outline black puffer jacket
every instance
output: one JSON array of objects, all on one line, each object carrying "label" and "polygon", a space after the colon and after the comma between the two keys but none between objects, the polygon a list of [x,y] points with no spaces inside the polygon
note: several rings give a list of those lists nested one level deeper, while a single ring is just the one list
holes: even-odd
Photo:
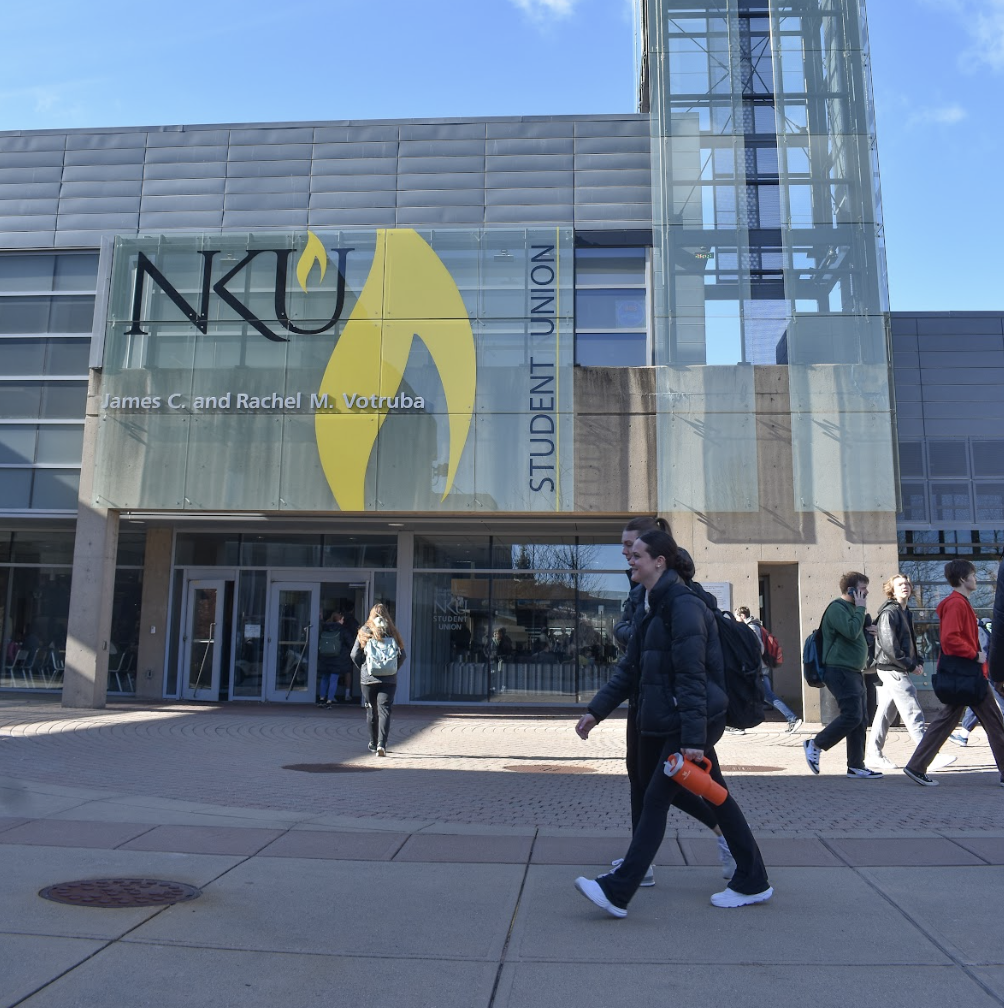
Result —
[{"label": "black puffer jacket", "polygon": [[[639,610],[644,610],[644,586],[632,584],[631,590],[623,605],[621,619],[614,625],[613,634],[616,642],[622,649],[626,650],[635,628],[636,616]],[[627,575],[630,582],[632,571],[627,570]]]},{"label": "black puffer jacket", "polygon": [[[642,734],[661,736],[679,735],[681,748],[708,749],[722,734],[727,703],[722,652],[714,617],[704,599],[714,599],[698,587],[678,594],[670,589],[684,584],[675,571],[667,571],[649,594],[649,610],[640,607],[636,615],[636,627],[625,656],[608,683],[594,697],[587,708],[599,722],[626,700],[637,694],[637,727]],[[664,601],[670,593],[668,626],[661,616]]]},{"label": "black puffer jacket", "polygon": [[989,656],[989,677],[992,682],[999,683],[1004,681],[1004,560],[1002,560],[997,571],[997,579],[994,604],[992,614],[990,651]]},{"label": "black puffer jacket", "polygon": [[890,598],[881,608],[876,619],[877,630],[875,656],[877,667],[883,671],[911,672],[918,666],[916,645],[911,616],[908,610],[904,610],[896,600]]}]

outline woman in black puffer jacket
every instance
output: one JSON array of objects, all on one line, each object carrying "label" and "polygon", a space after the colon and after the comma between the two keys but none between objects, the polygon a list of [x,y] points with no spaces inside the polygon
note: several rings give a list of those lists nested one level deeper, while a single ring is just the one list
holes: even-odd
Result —
[{"label": "woman in black puffer jacket", "polygon": [[[637,695],[637,728],[641,735],[662,740],[657,761],[645,771],[650,774],[640,818],[624,861],[613,871],[592,880],[580,876],[575,885],[583,895],[615,917],[626,917],[626,908],[656,854],[664,836],[669,806],[681,787],[663,773],[664,761],[676,751],[691,759],[710,758],[713,778],[725,786],[713,746],[724,732],[727,703],[722,652],[714,617],[704,598],[687,587],[680,575],[681,568],[692,569],[681,557],[671,534],[653,530],[637,538],[630,559],[633,581],[646,587],[645,605],[636,613],[636,628],[625,657],[614,676],[594,697],[576,728],[581,737],[632,695]],[[715,906],[734,907],[767,901],[772,895],[762,857],[741,810],[730,794],[715,810],[720,828],[738,865],[728,888],[710,898]]]}]

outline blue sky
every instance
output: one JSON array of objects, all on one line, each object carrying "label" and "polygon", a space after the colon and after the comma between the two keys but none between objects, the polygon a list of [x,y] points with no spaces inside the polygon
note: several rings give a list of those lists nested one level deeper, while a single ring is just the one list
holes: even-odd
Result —
[{"label": "blue sky", "polygon": [[[634,109],[633,27],[629,0],[368,0],[292,0],[281,5],[254,0],[178,0],[169,7],[111,0],[52,0],[42,3],[9,5],[4,14],[6,50],[0,68],[0,130],[228,122],[619,112]],[[1000,194],[1004,146],[1004,0],[869,0],[869,11],[892,306],[896,310],[1004,310],[1001,274],[1004,204]]]}]

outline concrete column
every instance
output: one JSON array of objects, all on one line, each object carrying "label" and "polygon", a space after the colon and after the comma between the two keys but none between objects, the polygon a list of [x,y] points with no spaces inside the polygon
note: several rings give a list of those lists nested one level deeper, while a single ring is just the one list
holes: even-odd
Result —
[{"label": "concrete column", "polygon": [[91,371],[85,418],[83,451],[69,609],[62,703],[64,707],[99,709],[105,707],[107,688],[108,664],[119,519],[118,511],[95,505],[94,483],[101,377],[100,372]]},{"label": "concrete column", "polygon": [[168,612],[171,584],[171,569],[173,534],[170,528],[152,528],[147,530],[144,564],[137,663],[137,675],[136,688],[137,698],[155,700],[163,698],[163,677],[168,641]]}]

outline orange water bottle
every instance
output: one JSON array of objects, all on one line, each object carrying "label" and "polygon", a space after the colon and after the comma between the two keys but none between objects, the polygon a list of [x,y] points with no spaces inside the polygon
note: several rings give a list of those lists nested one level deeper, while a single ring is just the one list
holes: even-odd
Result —
[{"label": "orange water bottle", "polygon": [[711,763],[707,757],[703,757],[698,763],[683,757],[679,751],[668,758],[664,767],[664,773],[690,792],[717,806],[722,804],[728,796],[727,790],[715,781],[710,775]]}]

